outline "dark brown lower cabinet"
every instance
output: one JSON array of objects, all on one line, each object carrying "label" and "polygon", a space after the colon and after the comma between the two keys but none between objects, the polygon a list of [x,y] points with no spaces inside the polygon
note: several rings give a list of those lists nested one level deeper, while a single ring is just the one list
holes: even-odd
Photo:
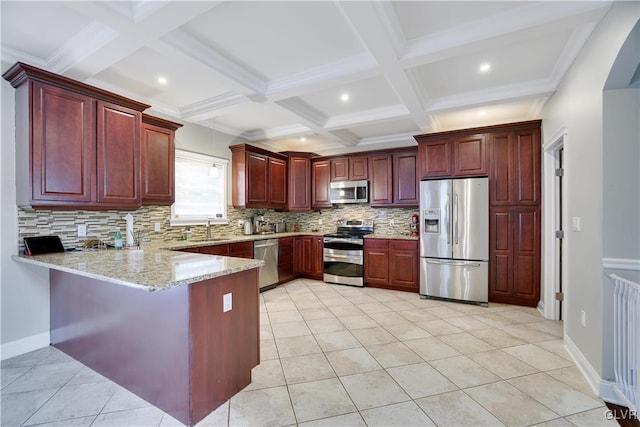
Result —
[{"label": "dark brown lower cabinet", "polygon": [[418,271],[419,257],[417,240],[365,239],[364,250],[364,279],[367,286],[414,292],[419,292],[419,280]]},{"label": "dark brown lower cabinet", "polygon": [[283,283],[291,280],[295,277],[294,266],[294,237],[288,237],[284,238],[280,238],[278,244],[278,263],[279,283]]},{"label": "dark brown lower cabinet", "polygon": [[299,238],[295,252],[297,270],[298,275],[312,279],[323,280],[323,236],[301,236]]},{"label": "dark brown lower cabinet", "polygon": [[541,238],[540,207],[511,206],[513,207],[490,207],[490,247],[489,280],[489,301],[535,307],[540,299],[540,258],[541,253],[540,244]]}]

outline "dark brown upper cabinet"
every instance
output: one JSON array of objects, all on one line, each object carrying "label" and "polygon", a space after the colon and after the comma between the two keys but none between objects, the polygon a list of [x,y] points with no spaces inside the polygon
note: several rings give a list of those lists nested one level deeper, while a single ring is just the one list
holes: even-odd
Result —
[{"label": "dark brown upper cabinet", "polygon": [[287,182],[288,186],[288,193],[287,204],[284,210],[291,211],[309,211],[311,208],[311,159],[314,155],[313,153],[297,152],[282,152],[288,157],[287,164],[288,178]]},{"label": "dark brown upper cabinet", "polygon": [[38,208],[135,209],[141,205],[140,179],[140,145],[141,113],[148,105],[18,62],[2,75],[16,90],[16,130],[17,202],[19,206],[30,206]]},{"label": "dark brown upper cabinet", "polygon": [[394,201],[393,196],[393,171],[392,173],[393,157],[391,154],[381,154],[369,156],[369,161],[370,183],[369,187],[370,197],[370,205],[373,207],[381,207],[393,205]]},{"label": "dark brown upper cabinet", "polygon": [[369,178],[368,171],[368,158],[365,156],[351,156],[349,157],[337,158],[331,160],[331,182],[342,181],[351,181],[366,180]]},{"label": "dark brown upper cabinet", "polygon": [[312,209],[325,208],[331,207],[330,194],[330,160],[313,160],[312,165]]},{"label": "dark brown upper cabinet", "polygon": [[420,178],[450,177],[463,176],[482,176],[487,175],[487,160],[485,135],[481,134],[474,135],[449,137],[424,140],[419,136],[415,138],[419,141],[420,173]]},{"label": "dark brown upper cabinet", "polygon": [[410,150],[395,152],[393,154],[393,205],[401,207],[417,207],[419,204],[418,154],[416,148]]},{"label": "dark brown upper cabinet", "polygon": [[181,124],[143,114],[142,119],[142,130],[140,150],[141,166],[141,187],[143,204],[170,205],[175,202],[175,141],[175,131],[180,128]]},{"label": "dark brown upper cabinet", "polygon": [[232,152],[232,203],[235,208],[264,208],[283,209],[287,202],[287,156],[271,152],[246,144],[242,144],[229,147]]}]

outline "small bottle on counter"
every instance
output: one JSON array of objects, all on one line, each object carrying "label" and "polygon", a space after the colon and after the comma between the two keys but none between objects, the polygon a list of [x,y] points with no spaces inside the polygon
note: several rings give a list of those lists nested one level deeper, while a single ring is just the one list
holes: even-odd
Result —
[{"label": "small bottle on counter", "polygon": [[121,233],[119,228],[117,228],[115,232],[114,239],[114,245],[115,249],[119,250],[122,249],[123,245],[123,243]]},{"label": "small bottle on counter", "polygon": [[185,236],[186,240],[191,240],[192,234],[192,232],[190,228],[189,227],[186,229]]}]

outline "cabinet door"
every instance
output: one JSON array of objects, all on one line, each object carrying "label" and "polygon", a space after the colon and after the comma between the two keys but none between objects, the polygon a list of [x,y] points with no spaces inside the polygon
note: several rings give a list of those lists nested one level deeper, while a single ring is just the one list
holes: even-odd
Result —
[{"label": "cabinet door", "polygon": [[112,204],[116,206],[129,207],[140,206],[141,200],[139,185],[140,178],[139,137],[141,125],[141,113],[137,111],[114,104],[97,101],[97,202]]},{"label": "cabinet door", "polygon": [[222,244],[220,245],[216,245],[201,247],[199,251],[201,253],[209,255],[215,255],[228,256],[229,254],[229,245],[227,244]]},{"label": "cabinet door", "polygon": [[412,151],[396,153],[393,154],[393,187],[394,205],[403,206],[419,206],[418,180],[417,173],[417,149]]},{"label": "cabinet door", "polygon": [[418,241],[395,241],[393,240],[389,242],[389,283],[390,287],[397,289],[415,292],[419,292],[418,263]]},{"label": "cabinet door", "polygon": [[302,237],[297,236],[293,238],[293,245],[294,251],[293,255],[294,269],[294,275],[298,276],[304,274],[304,259],[303,244]]},{"label": "cabinet door", "polygon": [[313,255],[313,243],[312,236],[302,236],[301,239],[301,251],[302,255],[301,272],[303,275],[307,276],[311,275],[314,268]]},{"label": "cabinet door", "polygon": [[253,242],[249,241],[247,242],[237,242],[229,244],[229,256],[242,258],[253,259]]},{"label": "cabinet door", "polygon": [[174,131],[149,124],[142,124],[141,152],[140,153],[141,157],[142,179],[141,183],[142,189],[142,202],[164,205],[172,205],[175,199],[174,190],[175,185],[174,170],[175,157],[174,136]]},{"label": "cabinet door", "polygon": [[269,158],[269,163],[268,172],[269,178],[268,182],[269,200],[268,202],[270,207],[276,208],[280,208],[286,205],[287,186],[286,185],[286,161],[281,159]]},{"label": "cabinet door", "polygon": [[294,238],[292,237],[278,239],[278,264],[279,282],[285,282],[293,279],[294,275]]},{"label": "cabinet door", "polygon": [[536,205],[540,203],[541,167],[541,157],[540,134],[539,129],[518,130],[515,134],[513,164],[514,175],[513,176],[514,196],[516,204],[525,205]]},{"label": "cabinet door", "polygon": [[340,181],[345,181],[349,180],[349,158],[340,158],[338,159],[334,159],[330,161],[331,173],[331,179],[330,177],[331,182]]},{"label": "cabinet door", "polygon": [[[95,142],[94,101],[89,97],[34,81],[32,89],[31,154],[31,194],[18,196],[31,199],[31,205],[54,204],[58,205],[71,204],[88,204],[95,201]],[[18,147],[25,150],[25,158],[28,158],[28,147]]]},{"label": "cabinet door", "polygon": [[323,238],[316,236],[311,237],[312,243],[312,267],[310,277],[318,280],[322,280],[323,276],[324,267],[323,256]]},{"label": "cabinet door", "polygon": [[387,206],[393,204],[393,186],[392,163],[392,155],[378,155],[369,157],[370,187],[370,204],[372,207],[379,206]]},{"label": "cabinet door", "polygon": [[330,161],[318,161],[312,163],[312,208],[316,208],[331,207],[329,188],[330,178]]},{"label": "cabinet door", "polygon": [[357,157],[349,157],[349,180],[355,181],[368,179],[368,157],[364,156]]},{"label": "cabinet door", "polygon": [[389,252],[388,241],[383,239],[365,239],[364,248],[364,279],[365,283],[377,285],[388,285],[389,281]]},{"label": "cabinet door", "polygon": [[513,263],[514,269],[513,276],[514,294],[522,304],[533,306],[537,305],[540,297],[540,213],[539,207],[519,207],[514,209],[515,228],[514,233]]},{"label": "cabinet door", "polygon": [[419,142],[420,178],[438,177],[451,176],[453,172],[452,169],[452,155],[451,140],[447,139]]},{"label": "cabinet door", "polygon": [[311,206],[311,194],[310,159],[302,157],[289,157],[288,171],[289,175],[289,179],[288,186],[289,190],[288,195],[288,211],[301,211],[310,210]]},{"label": "cabinet door", "polygon": [[489,242],[490,248],[489,271],[489,295],[490,301],[496,301],[497,298],[508,298],[512,296],[513,276],[513,245],[514,215],[513,208],[507,207],[491,207],[489,229],[490,235]]},{"label": "cabinet door", "polygon": [[492,134],[489,144],[489,183],[490,187],[489,196],[491,205],[513,205],[514,193],[513,189],[514,181],[512,178],[513,172],[513,158],[512,154],[513,140],[513,133],[509,132]]},{"label": "cabinet door", "polygon": [[258,207],[266,207],[268,204],[268,171],[269,161],[267,157],[262,155],[249,152],[247,152],[246,168],[247,178],[246,186],[247,198],[247,207],[251,206]]},{"label": "cabinet door", "polygon": [[479,135],[472,135],[463,137],[455,138],[452,143],[453,149],[453,175],[457,176],[482,175],[487,175],[486,157],[486,149],[485,136],[481,134]]}]

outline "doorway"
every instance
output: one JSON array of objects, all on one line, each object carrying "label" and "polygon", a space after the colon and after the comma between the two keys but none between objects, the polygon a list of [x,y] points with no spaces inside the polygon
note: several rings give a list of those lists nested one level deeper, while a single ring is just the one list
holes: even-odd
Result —
[{"label": "doorway", "polygon": [[567,185],[565,173],[565,152],[567,137],[567,130],[563,128],[543,146],[544,158],[544,182],[545,188],[543,230],[544,259],[542,311],[546,319],[562,320],[564,308],[568,296],[565,291],[566,275],[563,266],[567,249],[567,242],[565,238],[566,206],[565,202]]}]

